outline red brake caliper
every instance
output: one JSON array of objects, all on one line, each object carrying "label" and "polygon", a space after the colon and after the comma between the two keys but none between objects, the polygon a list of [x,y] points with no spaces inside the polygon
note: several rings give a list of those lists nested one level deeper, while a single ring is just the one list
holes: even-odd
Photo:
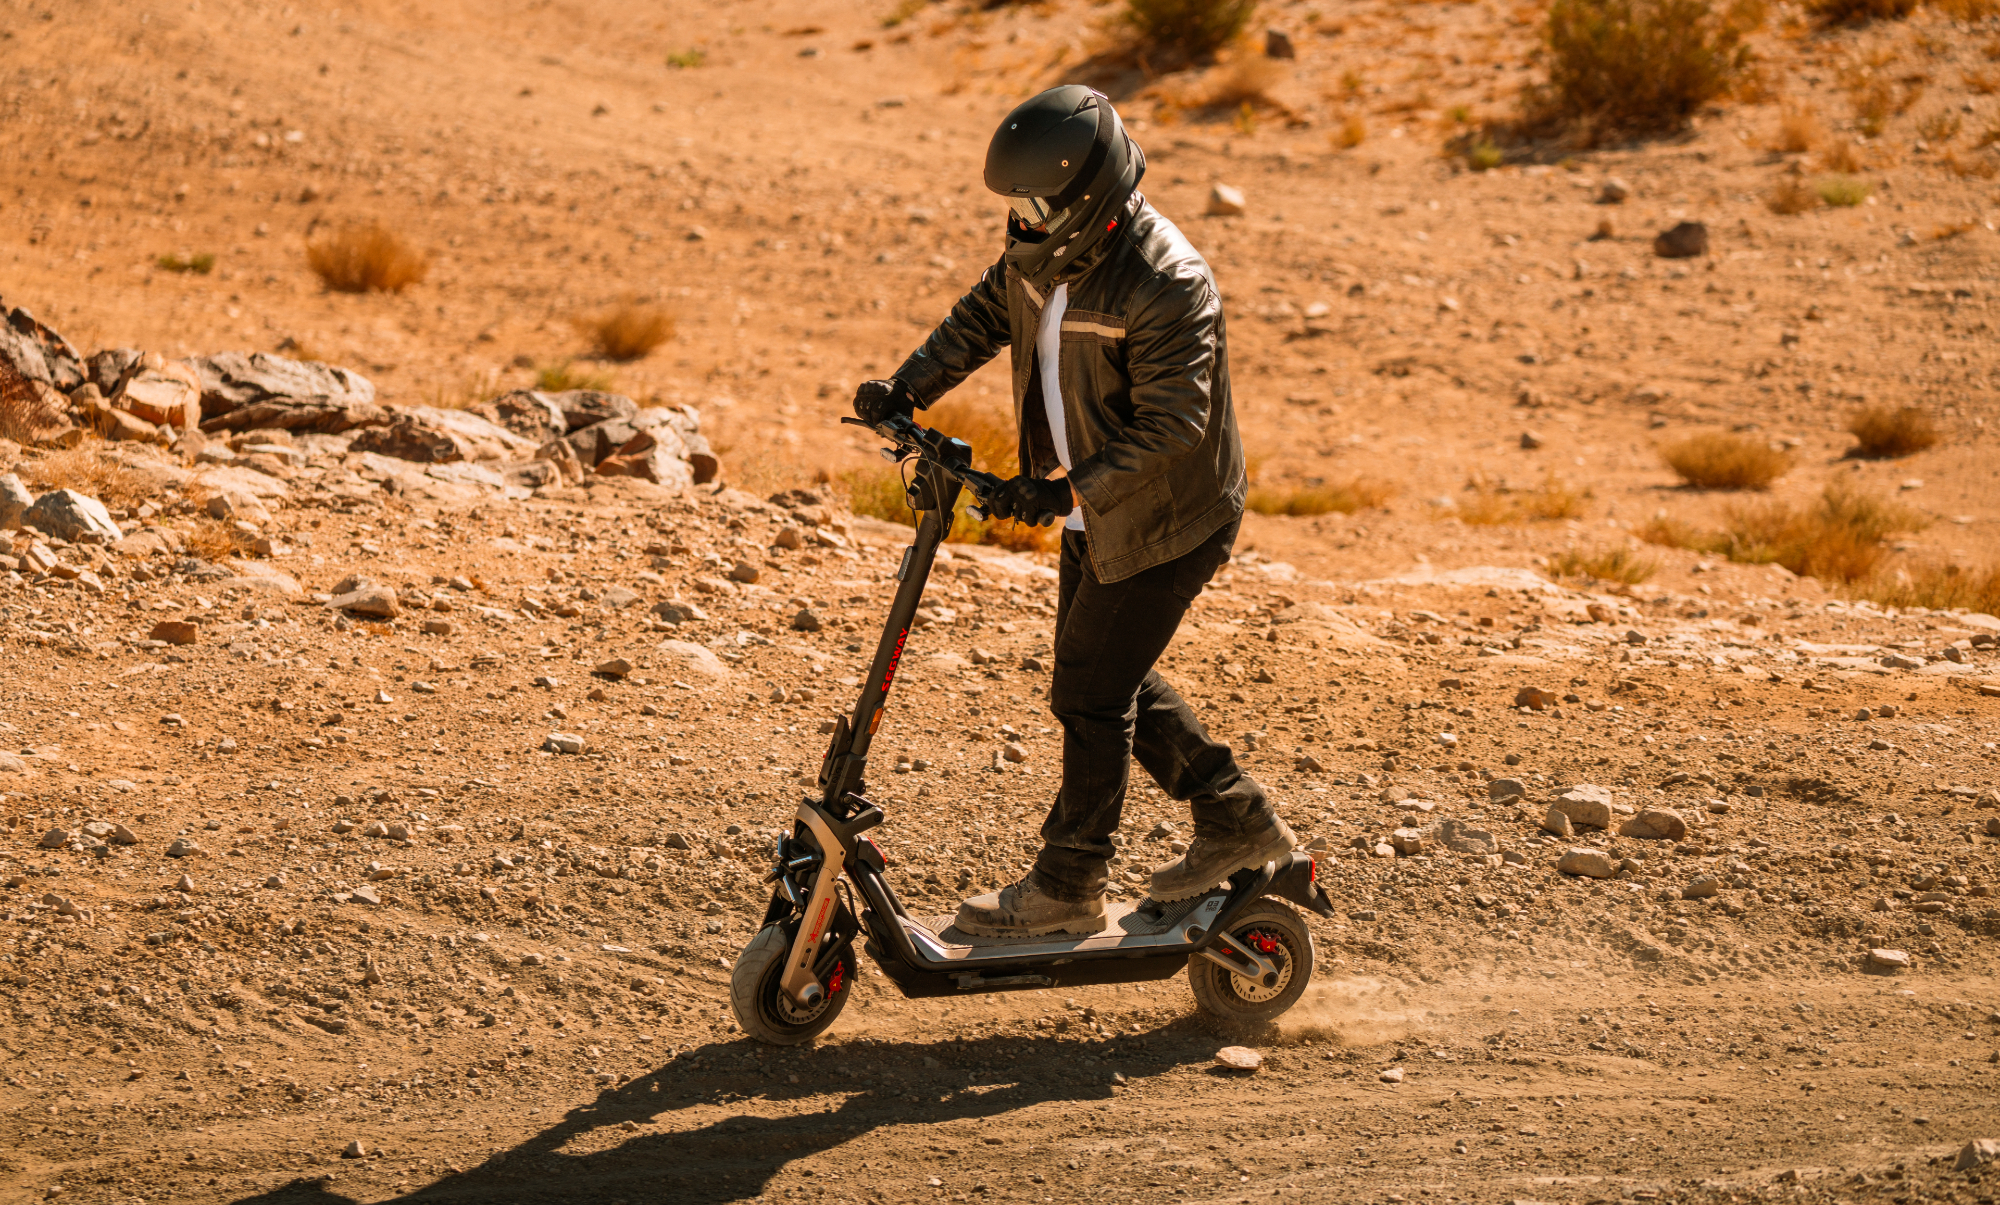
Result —
[{"label": "red brake caliper", "polygon": [[831,997],[839,993],[844,979],[844,965],[837,963],[827,985],[827,995]]},{"label": "red brake caliper", "polygon": [[1279,944],[1276,938],[1260,931],[1251,931],[1245,935],[1245,939],[1250,945],[1261,953],[1268,955],[1278,953]]}]

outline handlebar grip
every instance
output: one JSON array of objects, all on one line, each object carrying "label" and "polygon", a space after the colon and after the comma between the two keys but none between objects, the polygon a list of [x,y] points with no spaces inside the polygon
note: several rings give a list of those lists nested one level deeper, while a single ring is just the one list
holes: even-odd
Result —
[{"label": "handlebar grip", "polygon": [[991,517],[983,506],[974,505],[966,507],[966,513],[976,520],[983,521]]}]

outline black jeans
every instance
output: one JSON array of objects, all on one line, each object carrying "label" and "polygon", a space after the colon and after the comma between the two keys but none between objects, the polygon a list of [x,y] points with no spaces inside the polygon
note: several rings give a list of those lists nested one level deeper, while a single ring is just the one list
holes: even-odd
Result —
[{"label": "black jeans", "polygon": [[1190,802],[1196,836],[1231,837],[1262,824],[1273,814],[1263,789],[1239,767],[1228,745],[1213,740],[1185,701],[1154,669],[1192,601],[1229,556],[1240,523],[1232,521],[1189,554],[1113,584],[1098,581],[1090,565],[1081,532],[1063,533],[1050,708],[1064,732],[1063,781],[1041,833],[1045,843],[1036,862],[1036,873],[1048,893],[1064,899],[1090,899],[1105,890],[1108,861],[1115,851],[1109,837],[1119,826],[1133,756],[1171,798]]}]

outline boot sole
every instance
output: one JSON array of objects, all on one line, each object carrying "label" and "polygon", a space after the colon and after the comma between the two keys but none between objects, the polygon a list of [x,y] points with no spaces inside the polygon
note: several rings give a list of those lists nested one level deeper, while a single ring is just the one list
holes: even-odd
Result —
[{"label": "boot sole", "polygon": [[1219,871],[1212,881],[1174,894],[1163,894],[1157,886],[1157,875],[1149,889],[1149,896],[1158,902],[1171,903],[1193,898],[1206,893],[1231,874],[1243,869],[1258,869],[1274,859],[1289,853],[1297,848],[1297,842],[1287,827],[1262,846],[1247,860]]},{"label": "boot sole", "polygon": [[1026,937],[1062,934],[1090,935],[1102,932],[1108,927],[1108,916],[1100,916],[1040,926],[1000,927],[955,920],[952,927],[971,936],[992,937]]}]

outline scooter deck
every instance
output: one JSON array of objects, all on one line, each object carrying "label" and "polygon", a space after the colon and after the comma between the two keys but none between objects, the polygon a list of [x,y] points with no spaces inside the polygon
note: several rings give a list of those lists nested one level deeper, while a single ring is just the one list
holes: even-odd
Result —
[{"label": "scooter deck", "polygon": [[1164,904],[1145,899],[1134,905],[1115,902],[1106,903],[1107,923],[1102,931],[1089,934],[1060,933],[1034,936],[992,937],[967,934],[955,927],[955,914],[901,918],[914,943],[930,958],[968,964],[990,960],[1059,959],[1067,955],[1127,950],[1136,955],[1159,954],[1199,939],[1188,935],[1190,928],[1198,928],[1204,933],[1221,910],[1229,892],[1218,890],[1192,899]]}]

